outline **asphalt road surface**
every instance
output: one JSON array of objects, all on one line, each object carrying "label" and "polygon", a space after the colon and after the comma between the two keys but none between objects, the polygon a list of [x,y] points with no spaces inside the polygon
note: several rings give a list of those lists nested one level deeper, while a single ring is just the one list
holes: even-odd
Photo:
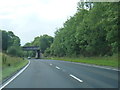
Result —
[{"label": "asphalt road surface", "polygon": [[105,69],[89,66],[73,63],[65,61],[51,60],[32,59],[31,59],[30,58],[30,62],[31,62],[27,69],[22,73],[15,79],[4,88],[118,88],[118,71],[111,70],[107,69]]}]

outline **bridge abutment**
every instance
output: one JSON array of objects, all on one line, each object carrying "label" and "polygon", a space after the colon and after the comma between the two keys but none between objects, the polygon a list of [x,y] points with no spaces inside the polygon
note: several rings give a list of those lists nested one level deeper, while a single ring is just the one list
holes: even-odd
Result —
[{"label": "bridge abutment", "polygon": [[36,53],[36,58],[39,59],[40,57],[40,50],[37,50]]}]

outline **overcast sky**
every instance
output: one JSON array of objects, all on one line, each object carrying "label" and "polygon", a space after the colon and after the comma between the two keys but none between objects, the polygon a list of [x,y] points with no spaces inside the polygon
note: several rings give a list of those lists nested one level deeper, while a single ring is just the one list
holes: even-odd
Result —
[{"label": "overcast sky", "polygon": [[74,15],[77,10],[77,2],[79,2],[79,0],[0,0],[0,29],[9,31],[13,31],[15,35],[19,36],[21,40],[21,44],[23,45],[27,42],[29,42],[33,41],[34,37],[39,36],[45,34],[47,34],[51,36],[54,36],[54,32],[56,31],[56,28],[58,28],[62,27],[63,24],[69,17]]}]

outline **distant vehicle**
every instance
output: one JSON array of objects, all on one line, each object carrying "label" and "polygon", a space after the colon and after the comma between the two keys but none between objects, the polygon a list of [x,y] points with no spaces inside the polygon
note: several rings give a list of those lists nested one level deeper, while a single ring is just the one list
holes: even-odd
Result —
[{"label": "distant vehicle", "polygon": [[28,59],[31,59],[31,57],[28,57]]}]

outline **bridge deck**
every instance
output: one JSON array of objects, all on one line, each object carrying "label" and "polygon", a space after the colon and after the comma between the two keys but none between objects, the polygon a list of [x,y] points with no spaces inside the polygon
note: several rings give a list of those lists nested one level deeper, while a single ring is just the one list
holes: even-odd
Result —
[{"label": "bridge deck", "polygon": [[24,51],[25,50],[40,50],[40,47],[36,46],[30,46],[28,47],[22,47]]}]

